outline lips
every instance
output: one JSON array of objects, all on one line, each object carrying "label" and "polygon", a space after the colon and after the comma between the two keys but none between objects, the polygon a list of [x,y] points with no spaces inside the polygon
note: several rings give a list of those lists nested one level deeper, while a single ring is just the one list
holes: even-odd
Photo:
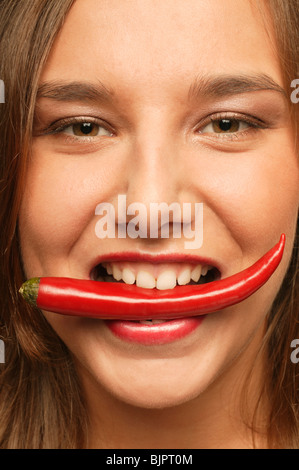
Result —
[{"label": "lips", "polygon": [[105,322],[107,326],[114,335],[123,340],[149,346],[166,344],[183,338],[191,333],[199,327],[205,317],[206,316],[199,316],[195,317],[188,317],[175,320],[161,321],[157,320],[152,321],[138,322],[118,320],[106,320]]},{"label": "lips", "polygon": [[[171,289],[160,290],[156,288],[151,289],[139,287],[135,285],[128,285],[123,282],[99,282],[95,280],[84,280],[65,278],[35,278],[24,283],[20,290],[25,300],[42,309],[65,315],[74,315],[111,320],[126,320],[175,319],[208,314],[225,308],[240,302],[249,297],[268,281],[277,268],[282,258],[285,242],[285,237],[283,233],[279,242],[255,263],[243,271],[224,279],[217,279],[204,284],[188,285],[179,285]],[[111,263],[116,260],[105,260]]]}]

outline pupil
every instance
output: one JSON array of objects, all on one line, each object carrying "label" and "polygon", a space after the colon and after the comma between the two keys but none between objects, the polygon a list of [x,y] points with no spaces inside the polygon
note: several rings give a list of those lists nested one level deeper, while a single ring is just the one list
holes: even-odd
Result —
[{"label": "pupil", "polygon": [[92,130],[92,124],[90,123],[85,123],[81,124],[81,129],[80,129],[82,133],[86,135],[90,133]]},{"label": "pupil", "polygon": [[222,131],[229,131],[231,129],[232,125],[232,124],[231,120],[222,119],[221,121],[220,119],[219,126]]}]

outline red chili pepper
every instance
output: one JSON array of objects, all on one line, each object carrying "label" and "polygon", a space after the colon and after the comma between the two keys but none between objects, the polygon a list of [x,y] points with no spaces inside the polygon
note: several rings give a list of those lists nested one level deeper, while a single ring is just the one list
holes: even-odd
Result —
[{"label": "red chili pepper", "polygon": [[178,286],[173,289],[163,291],[141,288],[133,285],[66,278],[47,277],[30,279],[22,285],[20,292],[27,301],[41,309],[60,314],[106,319],[138,320],[153,319],[172,319],[190,316],[196,316],[217,311],[240,302],[250,296],[264,284],[275,271],[282,258],[285,242],[284,233],[278,243],[253,265],[239,273],[223,279],[206,284],[189,286]]}]

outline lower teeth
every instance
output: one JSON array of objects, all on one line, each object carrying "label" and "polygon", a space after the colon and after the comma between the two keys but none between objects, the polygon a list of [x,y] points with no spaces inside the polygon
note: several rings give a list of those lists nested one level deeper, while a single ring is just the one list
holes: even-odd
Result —
[{"label": "lower teeth", "polygon": [[146,325],[153,325],[163,323],[166,321],[164,320],[147,320],[143,321],[139,321],[138,323]]}]

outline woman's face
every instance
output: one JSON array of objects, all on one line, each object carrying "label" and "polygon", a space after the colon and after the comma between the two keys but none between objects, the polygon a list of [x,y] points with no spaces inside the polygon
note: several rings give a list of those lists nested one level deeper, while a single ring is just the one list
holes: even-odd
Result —
[{"label": "woman's face", "polygon": [[[192,254],[197,264],[218,266],[222,279],[247,268],[277,243],[282,232],[286,234],[286,247],[282,263],[266,285],[244,302],[204,317],[203,321],[177,337],[166,338],[163,326],[153,342],[138,334],[139,323],[131,335],[114,333],[103,320],[63,316],[44,311],[46,318],[74,355],[80,373],[87,384],[105,389],[126,402],[147,407],[171,406],[199,396],[221,376],[224,381],[230,368],[243,371],[246,358],[259,345],[265,317],[279,288],[290,260],[298,212],[299,171],[288,114],[289,95],[282,93],[282,75],[271,40],[258,9],[248,0],[205,1],[197,0],[132,1],[128,0],[76,0],[55,43],[40,79],[41,88],[37,103],[32,155],[20,216],[21,249],[27,278],[38,276],[56,276],[88,279],[99,259],[110,262],[111,269],[127,269],[127,283],[132,275],[143,278],[146,287],[165,270],[171,271],[166,281],[194,268],[183,256]],[[127,205],[137,202],[142,203],[149,214],[151,202],[203,204],[203,242],[201,247],[186,249],[184,237],[132,238],[98,238],[95,229],[100,216],[95,213],[97,204],[111,203],[117,209],[118,195],[125,195]],[[127,257],[127,253],[167,255],[164,261],[156,264]],[[183,255],[177,263],[170,263],[174,254]]]}]

